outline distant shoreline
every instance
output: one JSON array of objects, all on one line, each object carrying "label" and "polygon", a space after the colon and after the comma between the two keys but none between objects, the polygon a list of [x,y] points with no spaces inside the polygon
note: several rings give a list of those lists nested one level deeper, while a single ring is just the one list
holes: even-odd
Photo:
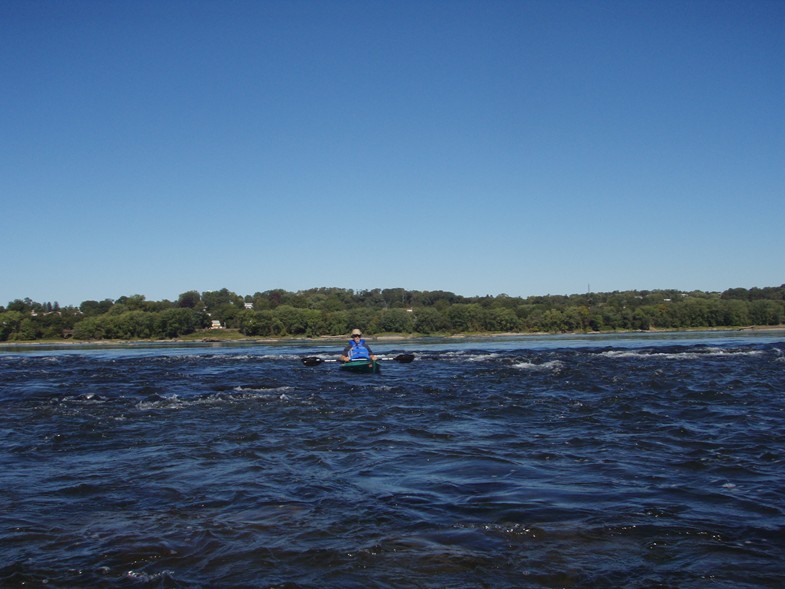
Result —
[{"label": "distant shoreline", "polygon": [[[91,345],[95,346],[106,345],[149,344],[165,344],[244,343],[273,344],[277,343],[320,342],[341,342],[347,339],[349,335],[335,336],[320,336],[312,338],[287,336],[261,338],[244,336],[232,333],[230,337],[217,337],[208,333],[201,333],[197,336],[168,339],[144,339],[122,340],[111,339],[89,340],[77,340],[71,339],[0,342],[0,349],[12,347],[66,346]],[[506,332],[439,334],[416,334],[412,335],[388,334],[365,337],[372,342],[389,342],[414,340],[432,337],[457,340],[477,338],[531,337],[554,336],[586,336],[661,333],[720,332],[769,331],[785,331],[785,324],[773,326],[716,327],[673,329],[625,330],[553,333],[547,332]]]}]

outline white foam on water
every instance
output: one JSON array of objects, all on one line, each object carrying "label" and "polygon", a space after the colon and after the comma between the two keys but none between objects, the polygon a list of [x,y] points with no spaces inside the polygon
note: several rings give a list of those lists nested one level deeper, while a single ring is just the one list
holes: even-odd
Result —
[{"label": "white foam on water", "polygon": [[268,387],[256,387],[242,386],[238,386],[231,390],[241,393],[254,393],[258,392],[263,393],[282,393],[294,390],[294,387],[290,386]]},{"label": "white foam on water", "polygon": [[531,362],[520,362],[513,365],[514,368],[522,370],[541,371],[554,371],[562,369],[564,366],[564,362],[559,360],[552,360],[554,361],[545,362],[540,364],[536,364]]},{"label": "white foam on water", "polygon": [[719,348],[708,348],[701,351],[667,352],[651,352],[628,350],[611,350],[599,353],[598,355],[609,358],[660,358],[680,360],[692,360],[711,357],[731,357],[746,356],[750,357],[763,355],[765,353],[760,350],[748,350],[744,351],[732,350],[726,350]]}]

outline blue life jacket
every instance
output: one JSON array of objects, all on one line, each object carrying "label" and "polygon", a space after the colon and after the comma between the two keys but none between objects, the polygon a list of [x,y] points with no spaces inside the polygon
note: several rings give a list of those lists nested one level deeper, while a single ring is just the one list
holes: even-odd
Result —
[{"label": "blue life jacket", "polygon": [[351,339],[349,343],[351,347],[348,353],[349,360],[370,359],[370,354],[369,350],[365,346],[365,340],[361,339],[356,343]]}]

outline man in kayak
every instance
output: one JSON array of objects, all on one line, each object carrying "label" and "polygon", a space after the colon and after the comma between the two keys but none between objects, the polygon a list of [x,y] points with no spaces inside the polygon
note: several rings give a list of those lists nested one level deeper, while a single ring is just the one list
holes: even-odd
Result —
[{"label": "man in kayak", "polygon": [[362,332],[358,329],[353,329],[352,332],[350,341],[344,349],[340,358],[342,362],[347,362],[353,360],[376,360],[377,357],[374,355],[370,348],[362,337]]}]

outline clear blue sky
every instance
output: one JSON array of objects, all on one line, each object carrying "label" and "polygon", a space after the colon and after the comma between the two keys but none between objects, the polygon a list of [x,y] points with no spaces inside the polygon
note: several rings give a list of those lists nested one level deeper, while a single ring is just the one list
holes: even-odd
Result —
[{"label": "clear blue sky", "polygon": [[149,300],[176,299],[181,292],[228,289],[242,295],[278,288],[294,291],[317,287],[447,290],[467,296],[504,293],[514,296],[660,288],[712,290],[785,284],[785,2],[778,0],[636,1],[484,0],[74,1],[0,0],[0,205],[2,261],[0,305],[19,298],[70,304],[142,293]]}]

